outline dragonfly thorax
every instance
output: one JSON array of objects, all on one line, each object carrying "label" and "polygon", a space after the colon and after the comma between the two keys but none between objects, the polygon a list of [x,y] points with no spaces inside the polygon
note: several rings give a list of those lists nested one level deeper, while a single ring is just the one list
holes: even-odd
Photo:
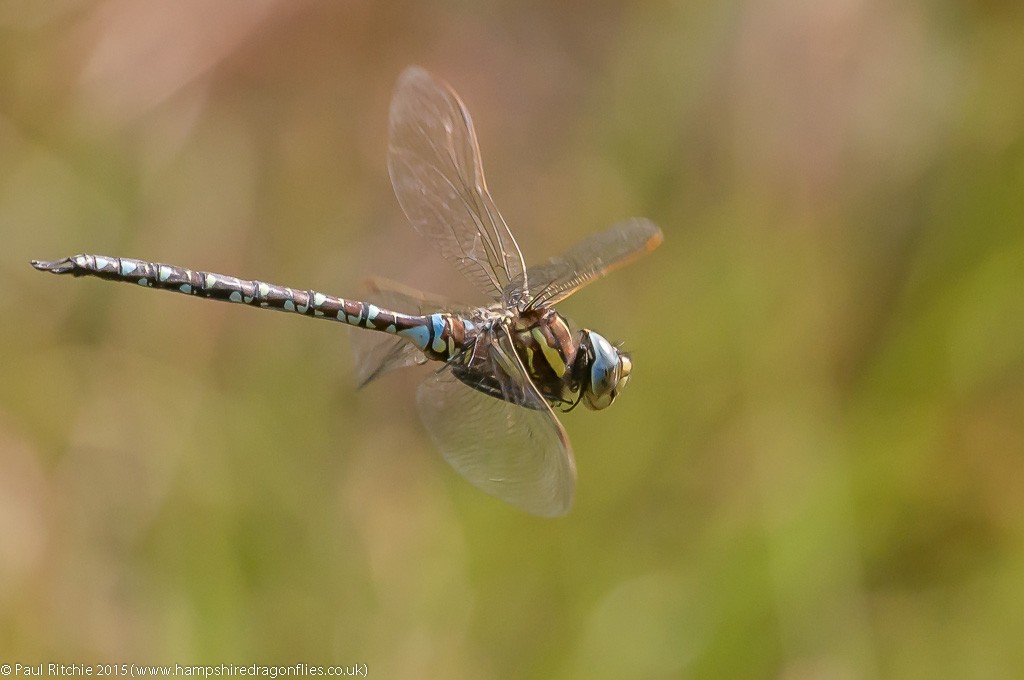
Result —
[{"label": "dragonfly thorax", "polygon": [[589,330],[575,330],[567,319],[552,309],[529,311],[512,319],[509,330],[514,341],[515,349],[531,379],[548,402],[554,407],[568,411],[582,401],[589,409],[600,410],[610,405],[627,382],[631,371],[631,362],[629,356],[621,352],[601,335]]}]

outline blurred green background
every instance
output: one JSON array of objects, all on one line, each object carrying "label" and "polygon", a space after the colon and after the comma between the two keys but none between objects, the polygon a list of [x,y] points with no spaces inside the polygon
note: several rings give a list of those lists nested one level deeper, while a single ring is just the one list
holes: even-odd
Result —
[{"label": "blurred green background", "polygon": [[[0,2],[0,353],[0,662],[367,664],[371,678],[1024,678],[1024,10],[1018,2],[457,2],[121,0],[26,3]],[[635,355],[634,381],[612,409],[565,416],[580,470],[576,506],[565,520],[532,519],[474,490],[442,462],[415,416],[415,370],[356,391],[346,328],[95,281],[60,279],[32,271],[27,261],[88,252],[144,258],[351,296],[374,274],[470,300],[470,289],[406,224],[389,188],[385,160],[388,102],[395,78],[413,62],[452,82],[473,112],[492,191],[530,260],[537,263],[624,216],[647,215],[665,230],[662,249],[567,301],[561,311],[627,346]]]}]

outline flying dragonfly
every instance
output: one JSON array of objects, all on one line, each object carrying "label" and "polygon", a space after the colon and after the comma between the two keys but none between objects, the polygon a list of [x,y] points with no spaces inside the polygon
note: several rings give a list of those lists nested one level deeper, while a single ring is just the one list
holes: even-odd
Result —
[{"label": "flying dragonfly", "polygon": [[84,253],[56,261],[31,261],[35,268],[53,273],[88,276],[335,321],[369,331],[357,341],[357,368],[363,385],[394,369],[432,361],[441,363],[417,388],[417,408],[432,440],[449,464],[479,489],[525,511],[542,516],[561,516],[569,510],[575,493],[576,467],[569,440],[554,411],[569,411],[580,403],[595,411],[610,406],[631,377],[632,358],[593,330],[576,328],[553,307],[584,286],[659,246],[664,236],[650,220],[632,217],[585,239],[564,254],[536,267],[527,267],[522,251],[486,187],[478,144],[469,112],[453,88],[417,66],[403,71],[393,92],[389,120],[388,169],[395,193],[411,225],[492,301],[483,307],[465,307],[438,300],[389,284],[375,286],[376,304],[149,261]]}]

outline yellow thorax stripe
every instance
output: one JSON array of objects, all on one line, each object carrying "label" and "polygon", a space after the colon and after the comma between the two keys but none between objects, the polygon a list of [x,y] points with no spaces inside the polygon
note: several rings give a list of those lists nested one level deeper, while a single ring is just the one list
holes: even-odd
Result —
[{"label": "yellow thorax stripe", "polygon": [[556,375],[560,378],[566,373],[566,364],[560,352],[555,348],[550,345],[542,332],[539,328],[533,328],[531,334],[539,346],[546,360]]}]

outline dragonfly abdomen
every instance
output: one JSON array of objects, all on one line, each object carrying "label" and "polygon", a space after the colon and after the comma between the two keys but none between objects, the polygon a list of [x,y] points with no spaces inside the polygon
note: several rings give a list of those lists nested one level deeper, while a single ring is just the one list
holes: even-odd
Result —
[{"label": "dragonfly abdomen", "polygon": [[55,261],[32,261],[33,266],[40,270],[75,276],[94,276],[106,280],[124,282],[209,299],[293,313],[340,322],[347,325],[397,335],[410,342],[431,359],[445,361],[459,350],[466,337],[466,322],[450,314],[412,315],[382,309],[371,303],[335,297],[311,290],[297,289],[215,273],[193,270],[173,265],[126,258],[87,254],[81,254]]}]

